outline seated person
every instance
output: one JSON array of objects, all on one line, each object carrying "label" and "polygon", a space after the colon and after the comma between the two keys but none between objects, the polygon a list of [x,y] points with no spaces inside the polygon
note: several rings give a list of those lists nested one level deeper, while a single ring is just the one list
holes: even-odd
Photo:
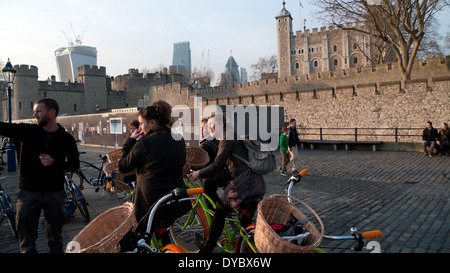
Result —
[{"label": "seated person", "polygon": [[437,139],[438,139],[436,143],[437,143],[438,146],[437,147],[439,151],[440,154],[444,156],[448,156],[449,152],[448,151],[450,147],[450,131],[447,123],[442,123],[441,128],[441,129],[438,134]]},{"label": "seated person", "polygon": [[[436,145],[437,131],[434,127],[433,129],[432,122],[428,120],[426,127],[423,131],[422,140],[422,145],[424,152],[424,156],[427,156],[432,157],[432,152]],[[427,150],[427,146],[429,146],[431,150],[427,151]]]}]

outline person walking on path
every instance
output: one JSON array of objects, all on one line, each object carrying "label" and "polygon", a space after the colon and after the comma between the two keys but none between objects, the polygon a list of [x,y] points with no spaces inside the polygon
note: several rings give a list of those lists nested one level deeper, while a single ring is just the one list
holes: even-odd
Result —
[{"label": "person walking on path", "polygon": [[288,149],[291,156],[292,168],[292,172],[295,172],[299,166],[298,159],[298,149],[297,144],[300,144],[299,137],[296,127],[296,120],[291,118],[290,123],[288,141]]},{"label": "person walking on path", "polygon": [[37,124],[17,124],[0,122],[0,134],[21,142],[18,182],[19,191],[18,195],[16,220],[19,237],[20,249],[22,253],[36,253],[36,242],[38,235],[38,226],[42,209],[44,213],[48,248],[51,253],[63,252],[62,228],[65,216],[64,209],[65,194],[64,187],[64,171],[76,171],[79,167],[79,158],[77,145],[72,135],[67,132],[56,120],[59,110],[58,104],[54,99],[46,98],[35,102],[33,110]]},{"label": "person walking on path", "polygon": [[287,173],[287,165],[288,165],[290,161],[288,151],[289,148],[288,141],[289,143],[288,136],[287,136],[289,131],[287,127],[283,127],[282,129],[282,133],[280,136],[280,150],[282,161],[281,167],[280,170],[281,175],[286,176],[287,176],[286,171]]}]

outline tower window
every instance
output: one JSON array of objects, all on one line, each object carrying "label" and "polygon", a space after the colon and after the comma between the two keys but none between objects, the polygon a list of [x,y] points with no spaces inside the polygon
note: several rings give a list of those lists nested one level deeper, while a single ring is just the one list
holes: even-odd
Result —
[{"label": "tower window", "polygon": [[337,50],[337,45],[334,45],[333,47],[333,51],[336,52]]},{"label": "tower window", "polygon": [[317,68],[318,66],[318,61],[314,61],[314,67]]},{"label": "tower window", "polygon": [[334,61],[334,65],[337,66],[338,64],[338,60],[335,59]]},{"label": "tower window", "polygon": [[357,64],[358,62],[358,58],[356,56],[354,59],[354,64]]},{"label": "tower window", "polygon": [[295,65],[295,69],[297,69],[297,71],[300,67],[298,62],[296,62]]}]

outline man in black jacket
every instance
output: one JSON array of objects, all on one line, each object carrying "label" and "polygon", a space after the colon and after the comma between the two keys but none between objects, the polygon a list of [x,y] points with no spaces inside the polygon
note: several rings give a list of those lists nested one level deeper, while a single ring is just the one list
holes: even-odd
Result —
[{"label": "man in black jacket", "polygon": [[298,158],[298,148],[297,144],[301,143],[300,142],[298,133],[296,127],[296,120],[291,118],[290,122],[288,138],[288,149],[291,157],[290,162],[292,162],[292,172],[296,171],[300,166],[299,167]]},{"label": "man in black jacket", "polygon": [[74,138],[60,125],[55,122],[60,108],[56,101],[49,98],[39,100],[35,103],[33,116],[38,124],[13,124],[0,122],[0,134],[21,142],[18,185],[19,191],[17,205],[17,230],[19,234],[21,253],[36,252],[36,243],[40,214],[43,209],[46,222],[47,240],[50,252],[63,252],[62,229],[64,221],[64,202],[65,198],[64,183],[64,171],[76,171],[79,167],[78,150]]},{"label": "man in black jacket", "polygon": [[[435,146],[436,146],[436,142],[438,133],[436,129],[432,127],[432,122],[428,120],[426,127],[423,131],[422,140],[422,145],[424,152],[424,156],[427,156],[432,157],[432,153]],[[430,150],[428,152],[427,150],[427,146],[430,146]]]}]

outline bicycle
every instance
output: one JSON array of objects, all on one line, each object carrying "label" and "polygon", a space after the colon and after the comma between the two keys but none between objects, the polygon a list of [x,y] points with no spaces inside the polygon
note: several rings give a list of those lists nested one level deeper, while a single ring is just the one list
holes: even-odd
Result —
[{"label": "bicycle", "polygon": [[14,237],[17,239],[18,237],[18,233],[16,227],[16,222],[15,218],[16,216],[16,212],[10,197],[0,183],[0,199],[1,197],[0,208],[1,212],[0,215],[1,219],[0,220],[0,224],[5,220],[3,219],[7,218],[9,225]]},{"label": "bicycle", "polygon": [[[106,193],[116,201],[119,206],[131,200],[132,195],[135,185],[134,180],[130,183],[124,182],[117,179],[115,174],[118,173],[118,169],[116,165],[112,168],[112,161],[117,160],[117,158],[112,158],[111,153],[118,153],[114,151],[107,154],[99,155],[101,162],[100,168],[89,162],[80,160],[80,168],[76,171],[72,173],[72,180],[78,183],[80,190],[84,189],[83,183],[84,181],[94,187],[95,193],[99,191],[100,187],[103,187],[102,197]],[[82,170],[83,169],[91,169],[89,173],[94,173],[98,178],[94,178],[88,179]],[[87,153],[84,152],[80,152],[79,155]]]},{"label": "bicycle", "polygon": [[88,204],[81,191],[80,187],[71,179],[73,173],[65,173],[65,190],[66,194],[65,207],[65,217],[67,218],[72,216],[77,208],[78,208],[83,217],[86,222],[90,222],[90,215],[87,206]]},{"label": "bicycle", "polygon": [[[217,246],[225,253],[256,253],[257,251],[253,241],[252,233],[256,224],[251,224],[243,226],[240,220],[251,221],[258,203],[262,198],[257,197],[244,200],[238,209],[233,209],[225,220],[225,224],[223,230],[224,238],[217,242]],[[216,204],[207,194],[203,193],[198,194],[195,200],[192,200],[192,209],[190,214],[185,218],[181,218],[177,219],[178,223],[177,228],[174,232],[177,234],[184,232],[199,233],[206,241],[209,231]],[[185,183],[188,189],[201,189],[200,182],[186,178]],[[198,248],[196,247],[187,251],[184,245],[176,243],[184,252],[197,252]],[[207,204],[211,204],[212,210]],[[193,229],[194,225],[197,228]]]},{"label": "bicycle", "polygon": [[[150,210],[145,233],[139,238],[138,238],[136,243],[131,245],[133,250],[123,252],[132,253],[183,253],[188,252],[186,248],[179,244],[181,238],[181,234],[170,234],[171,241],[173,242],[166,245],[163,245],[156,235],[156,231],[150,236],[156,211],[162,206],[170,202],[181,202],[189,200],[195,200],[194,195],[198,195],[203,193],[203,188],[187,189],[177,188],[157,200]],[[193,237],[191,238],[183,238],[187,241],[192,241]],[[126,249],[131,247],[129,245],[123,248]],[[193,211],[191,210],[189,214]]]},{"label": "bicycle", "polygon": [[[363,250],[367,250],[378,251],[377,244],[367,244],[373,247],[370,249],[364,246],[364,239],[371,239],[375,238],[382,237],[381,231],[377,230],[369,231],[361,233],[358,233],[358,229],[355,227],[350,227],[350,235],[342,235],[338,236],[332,235],[324,235],[323,239],[336,241],[341,240],[355,240],[357,243],[357,245],[350,249],[359,252]],[[295,184],[299,183],[304,176],[309,172],[306,168],[299,173],[295,173],[288,179],[286,183],[287,185],[280,193],[287,191],[287,196],[292,196],[292,189]],[[289,241],[295,241],[303,238],[305,234],[297,234],[297,236],[283,236],[281,237]],[[317,253],[326,253],[322,248],[315,248],[313,251]],[[293,204],[294,203],[292,199],[288,198],[288,201]]]}]

